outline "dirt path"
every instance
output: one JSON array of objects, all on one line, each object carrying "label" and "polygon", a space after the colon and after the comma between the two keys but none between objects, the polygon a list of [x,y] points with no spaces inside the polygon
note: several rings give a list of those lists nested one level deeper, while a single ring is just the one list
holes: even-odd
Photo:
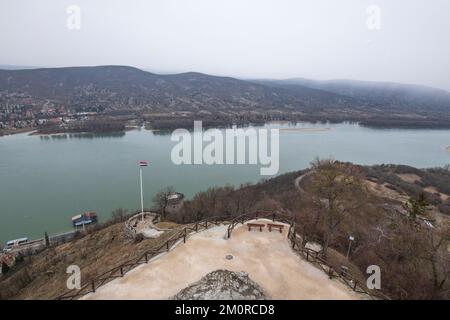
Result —
[{"label": "dirt path", "polygon": [[304,189],[302,188],[300,184],[303,178],[310,175],[314,171],[308,171],[308,172],[296,178],[294,182],[295,186],[300,193],[302,194],[306,193]]},{"label": "dirt path", "polygon": [[[282,233],[265,230],[261,232],[254,230],[248,232],[246,226],[240,226],[234,230],[233,235],[229,240],[225,240],[226,226],[218,226],[191,236],[186,244],[180,244],[177,248],[149,263],[141,266],[131,271],[124,277],[115,280],[98,289],[96,293],[87,295],[83,299],[166,299],[200,279],[207,274],[218,269],[226,269],[232,271],[244,271],[248,273],[251,279],[258,283],[270,298],[277,299],[358,299],[362,298],[337,280],[330,280],[326,274],[294,253],[290,247],[287,238],[287,227]],[[227,260],[226,255],[232,255],[233,259]]]}]

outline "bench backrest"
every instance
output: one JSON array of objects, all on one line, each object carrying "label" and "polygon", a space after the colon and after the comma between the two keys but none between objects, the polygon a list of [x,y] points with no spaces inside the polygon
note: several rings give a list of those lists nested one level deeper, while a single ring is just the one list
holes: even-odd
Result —
[{"label": "bench backrest", "polygon": [[278,228],[284,228],[284,225],[272,224],[268,224],[268,226]]}]

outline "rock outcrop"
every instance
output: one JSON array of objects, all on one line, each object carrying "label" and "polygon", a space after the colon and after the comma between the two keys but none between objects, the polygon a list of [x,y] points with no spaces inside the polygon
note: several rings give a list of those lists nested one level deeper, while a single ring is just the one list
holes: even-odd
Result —
[{"label": "rock outcrop", "polygon": [[197,282],[182,290],[170,299],[177,300],[264,300],[267,298],[260,286],[249,278],[248,274],[244,272],[234,272],[226,270],[217,270],[208,274]]}]

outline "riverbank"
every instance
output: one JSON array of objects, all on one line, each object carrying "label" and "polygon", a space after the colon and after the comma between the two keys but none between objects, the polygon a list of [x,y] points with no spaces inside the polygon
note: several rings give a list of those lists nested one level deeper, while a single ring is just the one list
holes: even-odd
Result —
[{"label": "riverbank", "polygon": [[[179,118],[180,117],[152,118],[147,115],[148,120],[142,125],[145,129],[153,132],[165,134],[180,128],[193,129],[194,121],[202,121],[204,129],[215,128],[228,128],[234,125],[239,127],[258,126],[262,126],[270,124],[281,125],[294,125],[297,123],[320,123],[325,124],[329,123],[337,125],[341,124],[352,123],[368,128],[379,129],[426,130],[450,130],[450,121],[427,120],[419,121],[405,121],[401,119],[388,121],[373,119],[337,119],[325,117],[312,117],[286,116],[287,120],[265,120],[261,119],[247,120],[225,119],[218,120],[207,117]],[[0,130],[0,137],[17,134],[30,132],[30,135],[47,136],[77,133],[82,134],[97,134],[126,132],[141,127],[134,125],[128,125],[122,122],[116,121],[107,121],[101,120],[100,129],[96,123],[94,128],[84,124],[78,127],[63,129],[59,127],[22,128],[16,129]],[[310,132],[321,132],[331,130],[327,127],[325,128],[281,128],[280,131],[289,132],[299,131]],[[450,152],[450,146],[445,149]]]},{"label": "riverbank", "polygon": [[330,128],[280,128],[280,131],[285,132],[325,132],[330,130]]},{"label": "riverbank", "polygon": [[36,128],[17,128],[19,129],[14,129],[0,130],[0,137],[5,136],[6,136],[23,133],[32,132],[36,131]]}]

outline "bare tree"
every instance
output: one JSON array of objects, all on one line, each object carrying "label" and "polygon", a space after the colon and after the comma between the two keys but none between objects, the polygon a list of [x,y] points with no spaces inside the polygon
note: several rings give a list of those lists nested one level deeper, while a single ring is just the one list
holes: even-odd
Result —
[{"label": "bare tree", "polygon": [[353,212],[362,207],[364,199],[364,189],[358,174],[353,168],[349,168],[342,164],[338,163],[331,159],[323,159],[325,160],[316,159],[311,165],[311,169],[315,172],[311,176],[311,185],[313,198],[313,202],[317,210],[316,220],[315,224],[321,223],[324,227],[323,244],[323,254],[326,255],[331,241],[339,225]]},{"label": "bare tree", "polygon": [[118,208],[113,211],[112,212],[112,220],[116,222],[118,222],[123,221],[126,217],[128,213],[126,209],[120,208]]},{"label": "bare tree", "polygon": [[169,196],[175,192],[175,191],[174,187],[170,186],[169,186],[164,189],[158,192],[153,198],[153,202],[159,212],[164,219],[166,216],[166,209],[169,203]]},{"label": "bare tree", "polygon": [[450,242],[450,224],[443,221],[443,225],[438,228],[429,228],[425,232],[425,247],[423,259],[430,265],[431,273],[431,277],[433,285],[433,298],[439,298],[441,297],[450,275],[450,259],[448,249]]}]

